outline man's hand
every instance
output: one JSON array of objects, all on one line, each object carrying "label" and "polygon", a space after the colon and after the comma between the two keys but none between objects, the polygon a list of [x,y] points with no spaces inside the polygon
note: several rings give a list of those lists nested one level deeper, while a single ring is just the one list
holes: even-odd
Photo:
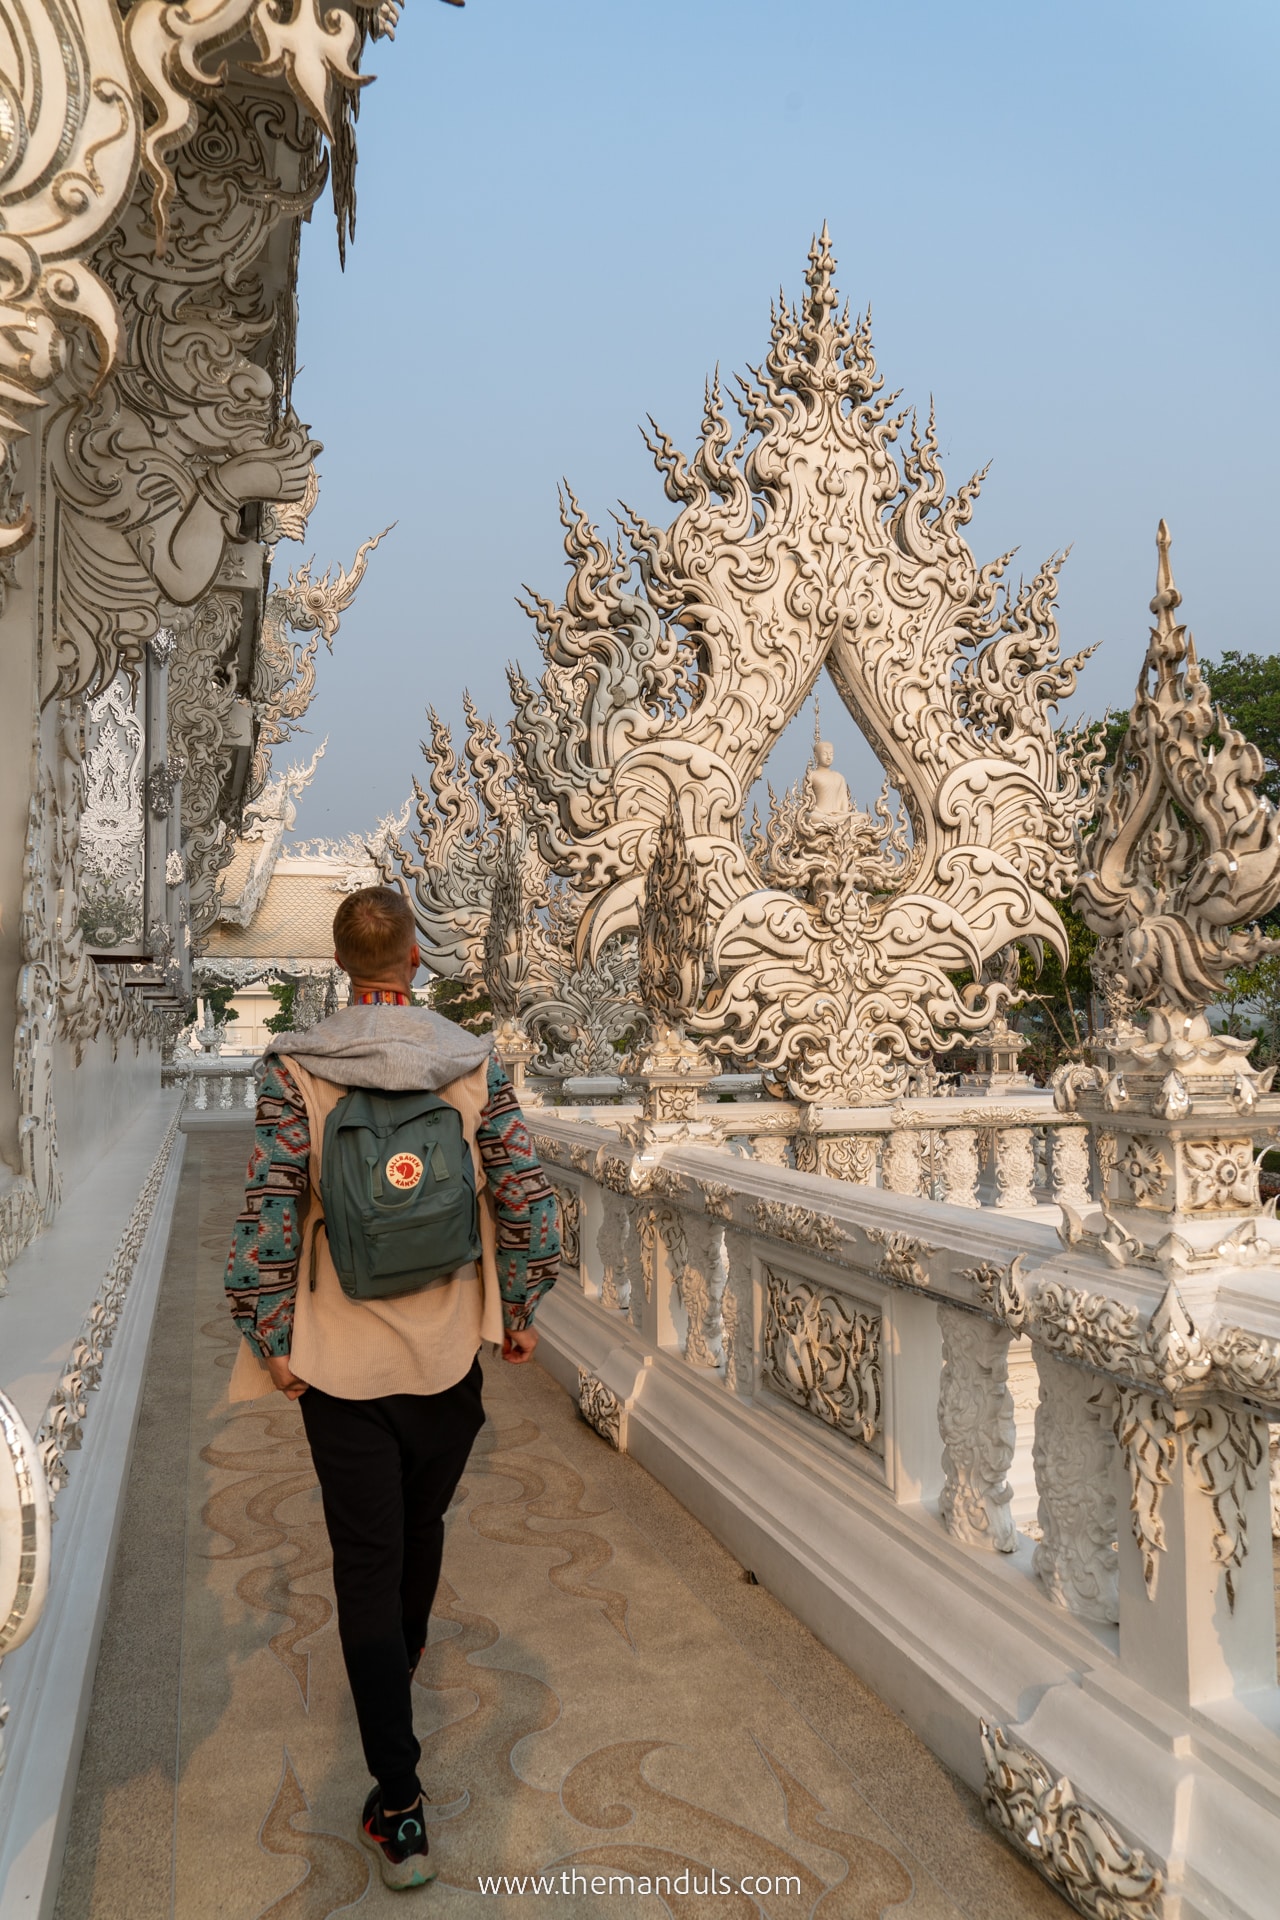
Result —
[{"label": "man's hand", "polygon": [[505,1361],[515,1364],[521,1364],[532,1359],[538,1340],[537,1332],[531,1326],[517,1331],[504,1331],[502,1356]]},{"label": "man's hand", "polygon": [[268,1356],[266,1362],[274,1386],[292,1400],[297,1400],[307,1389],[308,1384],[293,1373],[289,1356]]}]

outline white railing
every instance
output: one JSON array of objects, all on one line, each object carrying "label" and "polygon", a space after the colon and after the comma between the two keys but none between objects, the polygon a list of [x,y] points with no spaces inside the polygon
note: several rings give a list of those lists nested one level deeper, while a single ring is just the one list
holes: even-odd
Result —
[{"label": "white railing", "polygon": [[186,1107],[197,1112],[255,1110],[263,1061],[257,1056],[193,1056],[189,1059],[164,1066],[162,1078],[165,1086],[188,1086]]},{"label": "white railing", "polygon": [[[1222,1289],[1188,1275],[1180,1292],[1153,1265],[1115,1269],[1095,1253],[1067,1249],[1047,1214],[1019,1212],[1045,1194],[1087,1198],[1089,1147],[1084,1128],[1035,1104],[979,1122],[961,1103],[918,1101],[883,1125],[818,1135],[875,1144],[877,1187],[799,1174],[694,1144],[635,1151],[605,1125],[544,1111],[529,1117],[564,1215],[565,1273],[539,1318],[549,1361],[599,1432],[638,1457],[984,1790],[994,1819],[1044,1870],[1055,1824],[1071,1817],[1093,1890],[1049,1874],[1077,1904],[1129,1889],[1109,1913],[1149,1915],[1175,1880],[1187,1915],[1270,1913],[1271,1883],[1258,1851],[1280,1847],[1280,1723],[1268,1473],[1268,1421],[1280,1420],[1280,1272],[1231,1273]],[[1230,1830],[1235,1851],[1211,1873],[1205,1863]],[[941,1183],[949,1205],[923,1196]]]},{"label": "white railing", "polygon": [[[967,1208],[987,1208],[1019,1214],[1051,1206],[1086,1211],[1097,1187],[1088,1129],[1074,1114],[1057,1111],[1047,1089],[989,1098],[959,1095],[915,1096],[892,1105],[852,1109],[803,1109],[793,1102],[760,1099],[736,1092],[718,1100],[714,1081],[698,1105],[694,1132],[749,1159]],[[590,1120],[612,1128],[640,1118],[638,1100],[602,1109],[592,1104],[530,1105],[531,1110]]]}]

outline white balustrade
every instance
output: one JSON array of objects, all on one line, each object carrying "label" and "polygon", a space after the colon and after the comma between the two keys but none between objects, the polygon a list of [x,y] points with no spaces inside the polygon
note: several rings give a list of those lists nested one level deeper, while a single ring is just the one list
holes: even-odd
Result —
[{"label": "white balustrade", "polygon": [[[1280,1718],[1271,1555],[1271,1430],[1280,1417],[1280,1313],[1280,1273],[1233,1287],[1231,1314],[1210,1313],[1200,1335],[1156,1268],[1115,1266],[1098,1252],[1063,1246],[1045,1189],[1078,1210],[1088,1196],[1089,1139],[1082,1125],[1039,1108],[987,1129],[989,1200],[984,1205],[975,1102],[953,1101],[960,1126],[904,1124],[903,1110],[833,1138],[882,1141],[882,1187],[790,1171],[694,1142],[639,1150],[585,1118],[539,1113],[536,1141],[560,1192],[572,1189],[577,1218],[598,1223],[540,1318],[548,1364],[580,1393],[594,1425],[617,1436],[854,1665],[866,1638],[869,1679],[909,1712],[919,1697],[944,1719],[975,1697],[1010,1724],[1044,1693],[1049,1762],[1078,1780],[1077,1728],[1095,1802],[1140,1827],[1130,1784],[1151,1777],[1146,1809],[1157,1819],[1159,1770],[1188,1713],[1213,1726],[1215,1785],[1261,1767],[1280,1838]],[[809,1129],[796,1155],[802,1166],[828,1159],[833,1137]],[[613,1378],[627,1389],[625,1422],[600,1423]]]},{"label": "white balustrade", "polygon": [[168,1065],[163,1069],[163,1083],[167,1086],[186,1086],[188,1110],[203,1113],[254,1113],[256,1106],[262,1067],[261,1058],[250,1055],[194,1055]]}]

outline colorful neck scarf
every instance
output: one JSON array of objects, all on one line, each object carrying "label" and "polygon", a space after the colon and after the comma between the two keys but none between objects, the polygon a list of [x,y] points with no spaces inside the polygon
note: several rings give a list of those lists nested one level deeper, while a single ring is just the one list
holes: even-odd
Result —
[{"label": "colorful neck scarf", "polygon": [[352,992],[350,1005],[385,1005],[408,1006],[412,1005],[411,995],[404,992],[385,990],[361,990]]}]

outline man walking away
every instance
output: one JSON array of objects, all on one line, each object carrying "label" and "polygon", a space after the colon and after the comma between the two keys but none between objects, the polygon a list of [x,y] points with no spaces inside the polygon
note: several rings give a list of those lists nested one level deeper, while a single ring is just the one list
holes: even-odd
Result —
[{"label": "man walking away", "polygon": [[346,896],[334,920],[335,959],[351,979],[351,1005],[305,1032],[279,1036],[266,1057],[243,1212],[238,1216],[225,1284],[242,1341],[230,1385],[233,1402],[276,1390],[300,1402],[332,1546],[339,1633],[366,1760],[375,1782],[361,1816],[361,1840],[378,1854],[384,1883],[399,1890],[431,1880],[410,1690],[441,1568],[444,1517],[483,1419],[480,1344],[492,1340],[510,1363],[528,1362],[536,1344],[534,1309],[558,1276],[560,1248],[555,1202],[514,1094],[490,1044],[410,1000],[420,957],[408,901],[390,888],[367,888]]}]

